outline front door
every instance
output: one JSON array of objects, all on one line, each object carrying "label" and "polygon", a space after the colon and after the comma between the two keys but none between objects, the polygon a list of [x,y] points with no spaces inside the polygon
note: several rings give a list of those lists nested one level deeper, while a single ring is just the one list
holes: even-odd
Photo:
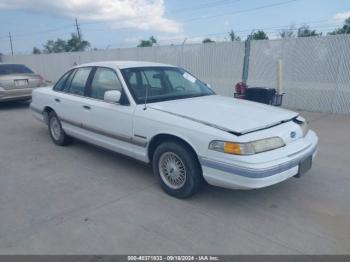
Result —
[{"label": "front door", "polygon": [[[88,120],[83,124],[83,128],[88,132],[89,139],[94,143],[120,153],[135,157],[135,150],[140,147],[144,146],[137,142],[133,137],[133,117],[135,106],[130,105],[126,97],[121,84],[116,73],[113,69],[102,67],[97,67],[87,91],[85,103],[88,113]],[[105,91],[116,90],[122,92],[120,103],[112,103],[104,101],[104,97]]]}]

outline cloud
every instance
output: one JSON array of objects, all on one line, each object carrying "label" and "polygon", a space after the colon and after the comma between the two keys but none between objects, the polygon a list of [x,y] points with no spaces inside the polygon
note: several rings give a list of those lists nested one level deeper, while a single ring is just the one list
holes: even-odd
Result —
[{"label": "cloud", "polygon": [[335,14],[332,18],[333,20],[342,21],[343,21],[350,17],[350,11],[346,12],[340,13]]},{"label": "cloud", "polygon": [[48,13],[61,16],[72,18],[76,17],[81,20],[97,22],[110,22],[111,28],[134,28],[144,30],[149,30],[163,32],[176,33],[181,31],[183,25],[178,22],[164,17],[165,11],[164,0],[57,0],[53,1],[41,0],[1,0],[0,8],[18,9],[38,12],[46,14]]}]

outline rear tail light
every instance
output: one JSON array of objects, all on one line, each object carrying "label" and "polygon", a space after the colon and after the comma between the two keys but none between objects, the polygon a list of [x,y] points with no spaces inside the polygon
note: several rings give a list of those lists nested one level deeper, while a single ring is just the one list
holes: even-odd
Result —
[{"label": "rear tail light", "polygon": [[38,75],[38,77],[40,81],[40,85],[43,86],[44,86],[46,81],[45,80],[43,77],[44,76]]}]

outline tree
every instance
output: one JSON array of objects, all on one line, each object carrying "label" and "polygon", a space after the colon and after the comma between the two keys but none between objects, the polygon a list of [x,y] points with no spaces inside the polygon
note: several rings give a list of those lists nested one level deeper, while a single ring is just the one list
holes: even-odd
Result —
[{"label": "tree", "polygon": [[328,33],[328,35],[345,34],[350,34],[350,17],[346,19],[344,23],[343,27],[337,29],[333,31]]},{"label": "tree", "polygon": [[152,36],[147,40],[141,40],[139,45],[136,47],[150,47],[158,43],[157,42],[157,41],[154,36]]},{"label": "tree", "polygon": [[68,52],[83,51],[88,47],[90,46],[90,44],[89,42],[85,40],[82,40],[74,33],[71,34],[71,39],[68,40],[66,45],[66,49]]},{"label": "tree", "polygon": [[215,41],[210,39],[211,38],[206,38],[201,42],[204,43],[215,43]]},{"label": "tree", "polygon": [[52,53],[69,52],[82,51],[87,50],[85,49],[91,45],[88,41],[79,39],[79,38],[75,33],[71,33],[71,37],[68,41],[59,38],[55,41],[53,40],[49,40],[42,46],[44,47],[43,52],[46,53]]},{"label": "tree", "polygon": [[53,40],[49,40],[42,46],[44,47],[43,52],[46,53],[56,53],[65,52],[67,51],[67,47],[66,41],[59,38],[55,41]]},{"label": "tree", "polygon": [[234,41],[240,41],[241,40],[239,36],[236,36],[236,35],[232,29],[229,33],[230,40],[233,42]]},{"label": "tree", "polygon": [[295,33],[294,31],[296,30],[294,26],[290,26],[290,28],[288,29],[284,29],[279,32],[280,37],[283,38],[293,38],[295,37]]},{"label": "tree", "polygon": [[35,54],[41,54],[41,50],[38,48],[37,47],[33,47],[33,49],[32,53]]},{"label": "tree", "polygon": [[253,34],[251,37],[252,40],[267,40],[269,39],[267,35],[264,31],[260,30],[254,33]]},{"label": "tree", "polygon": [[323,34],[321,33],[317,33],[316,30],[311,30],[309,26],[308,25],[304,25],[299,28],[298,29],[297,33],[297,37],[305,37],[316,36],[320,36]]}]

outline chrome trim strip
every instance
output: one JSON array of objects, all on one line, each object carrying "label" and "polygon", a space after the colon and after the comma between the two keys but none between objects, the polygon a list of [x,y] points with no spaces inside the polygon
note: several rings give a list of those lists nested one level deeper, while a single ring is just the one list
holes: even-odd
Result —
[{"label": "chrome trim strip", "polygon": [[148,138],[146,137],[141,135],[135,134],[134,135],[134,136],[145,140]]},{"label": "chrome trim strip", "polygon": [[317,144],[311,150],[304,154],[288,162],[283,163],[269,168],[263,169],[251,169],[220,162],[203,157],[199,157],[199,160],[202,166],[211,168],[236,175],[251,178],[260,178],[269,177],[280,173],[288,170],[294,167],[299,165],[299,163],[315,153],[317,149]]},{"label": "chrome trim strip", "polygon": [[101,129],[92,127],[87,125],[82,125],[84,124],[80,123],[64,118],[60,117],[60,119],[61,121],[74,126],[78,127],[97,134],[102,135],[107,137],[125,142],[136,145],[142,147],[146,147],[148,143],[147,141],[142,141],[138,139],[131,137],[119,134],[118,134],[107,132]]}]

